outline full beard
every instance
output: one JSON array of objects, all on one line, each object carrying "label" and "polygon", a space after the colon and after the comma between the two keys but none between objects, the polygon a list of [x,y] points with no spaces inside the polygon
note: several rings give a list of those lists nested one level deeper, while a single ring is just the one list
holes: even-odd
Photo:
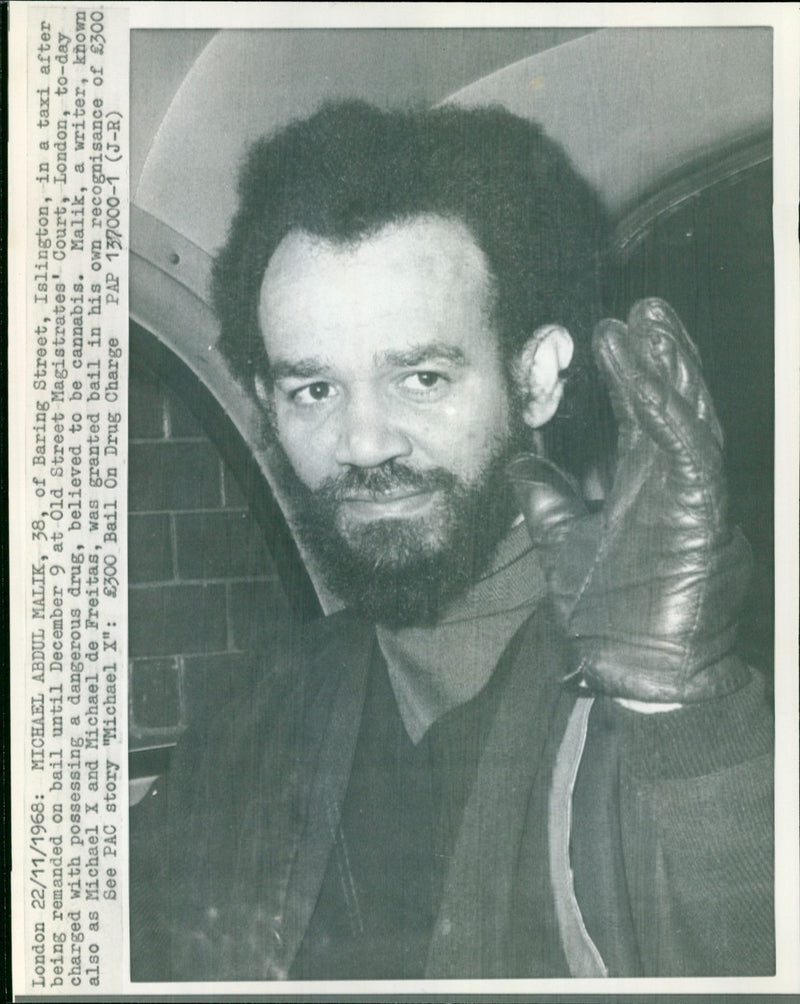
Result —
[{"label": "full beard", "polygon": [[[373,469],[354,468],[312,490],[298,479],[280,445],[275,442],[280,480],[291,506],[294,525],[300,541],[315,556],[327,587],[353,609],[375,622],[394,628],[435,623],[447,605],[485,573],[496,547],[508,531],[518,511],[504,471],[513,452],[507,445],[498,449],[475,482],[465,482],[443,467],[420,472],[393,460]],[[369,493],[375,496],[405,490],[434,493],[429,509],[419,516],[348,521],[345,500],[350,493]]]}]

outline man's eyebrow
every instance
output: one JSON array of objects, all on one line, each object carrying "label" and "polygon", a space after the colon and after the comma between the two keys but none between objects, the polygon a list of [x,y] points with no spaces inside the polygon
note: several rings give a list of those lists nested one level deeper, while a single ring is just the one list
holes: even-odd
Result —
[{"label": "man's eyebrow", "polygon": [[308,357],[294,361],[280,360],[270,364],[270,377],[274,381],[289,377],[304,378],[320,375],[327,367],[322,359],[315,357]]},{"label": "man's eyebrow", "polygon": [[436,342],[411,346],[403,350],[389,350],[376,354],[375,360],[377,365],[387,365],[401,367],[412,367],[434,360],[442,360],[462,366],[466,361],[466,356],[463,350],[459,347]]},{"label": "man's eyebrow", "polygon": [[[463,365],[466,361],[466,356],[462,348],[438,342],[434,342],[410,346],[402,350],[388,350],[375,354],[375,366],[414,367],[433,360],[442,360],[458,365]],[[329,368],[329,364],[319,357],[307,357],[297,360],[278,360],[270,365],[270,376],[273,382],[286,378],[307,378],[323,375]]]}]

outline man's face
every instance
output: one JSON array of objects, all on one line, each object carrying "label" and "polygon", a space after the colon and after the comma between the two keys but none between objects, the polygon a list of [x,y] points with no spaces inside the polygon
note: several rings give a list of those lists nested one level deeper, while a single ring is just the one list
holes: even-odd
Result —
[{"label": "man's face", "polygon": [[508,386],[498,341],[490,323],[491,279],[482,253],[464,225],[435,216],[422,216],[386,228],[356,244],[339,245],[298,231],[287,235],[272,257],[261,288],[260,321],[273,378],[271,409],[277,438],[292,469],[300,533],[321,559],[334,589],[378,619],[388,623],[411,623],[434,619],[441,603],[479,575],[514,513],[501,474],[509,452],[512,426]]}]

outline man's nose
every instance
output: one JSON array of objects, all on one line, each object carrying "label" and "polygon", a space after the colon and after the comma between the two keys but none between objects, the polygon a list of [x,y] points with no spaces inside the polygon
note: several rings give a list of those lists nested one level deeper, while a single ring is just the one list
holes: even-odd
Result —
[{"label": "man's nose", "polygon": [[393,459],[409,456],[412,450],[411,441],[392,418],[391,409],[375,395],[370,393],[361,393],[352,396],[340,414],[341,424],[336,445],[336,462],[343,466],[374,467]]}]

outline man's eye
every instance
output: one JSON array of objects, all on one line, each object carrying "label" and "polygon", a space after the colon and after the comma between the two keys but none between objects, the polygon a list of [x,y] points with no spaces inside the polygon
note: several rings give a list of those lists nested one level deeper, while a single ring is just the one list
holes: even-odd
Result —
[{"label": "man's eye", "polygon": [[333,395],[334,391],[333,387],[327,382],[323,381],[318,381],[299,388],[290,393],[290,399],[295,403],[302,405],[310,405],[325,401]]},{"label": "man's eye", "polygon": [[405,377],[403,381],[403,386],[413,393],[421,394],[441,389],[447,380],[441,374],[431,371],[418,371]]}]

